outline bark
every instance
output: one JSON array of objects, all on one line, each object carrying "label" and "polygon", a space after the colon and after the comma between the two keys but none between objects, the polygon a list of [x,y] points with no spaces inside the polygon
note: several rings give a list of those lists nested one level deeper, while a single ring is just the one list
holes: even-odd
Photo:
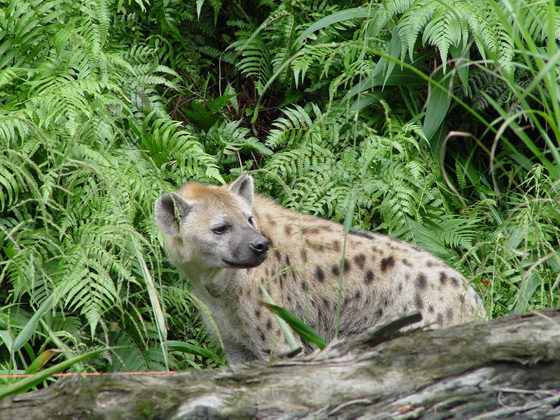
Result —
[{"label": "bark", "polygon": [[110,374],[94,377],[67,378],[44,390],[9,397],[0,402],[0,419],[175,419],[388,419],[517,419],[560,419],[560,310],[548,310],[530,314],[503,318],[480,324],[467,324],[439,330],[398,332],[399,328],[408,325],[414,316],[399,319],[351,339],[331,343],[325,350],[307,356],[277,360],[269,363],[257,362],[238,367],[145,377]]}]

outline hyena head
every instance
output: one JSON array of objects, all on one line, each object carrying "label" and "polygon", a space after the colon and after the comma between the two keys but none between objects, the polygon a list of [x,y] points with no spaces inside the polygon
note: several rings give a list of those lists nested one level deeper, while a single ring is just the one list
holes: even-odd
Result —
[{"label": "hyena head", "polygon": [[249,176],[243,175],[229,186],[222,187],[206,186],[195,182],[187,183],[174,193],[162,195],[155,203],[155,216],[158,227],[164,232],[167,251],[171,262],[179,267],[193,265],[200,267],[214,268],[218,267],[245,268],[258,266],[265,260],[270,241],[260,233],[252,214],[254,195],[253,179]]}]

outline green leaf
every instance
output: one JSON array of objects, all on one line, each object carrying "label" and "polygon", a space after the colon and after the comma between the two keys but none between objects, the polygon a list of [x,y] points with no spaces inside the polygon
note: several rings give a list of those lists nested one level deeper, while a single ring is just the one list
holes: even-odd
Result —
[{"label": "green leaf", "polygon": [[179,351],[195,355],[214,360],[222,364],[221,358],[214,353],[202,347],[198,346],[185,342],[172,340],[166,342],[166,347],[171,350]]},{"label": "green leaf", "polygon": [[102,349],[94,350],[64,361],[33,375],[33,376],[25,378],[11,385],[0,388],[0,400],[9,395],[20,393],[24,392],[55,374],[75,364],[104,352],[108,350],[108,348],[104,348]]},{"label": "green leaf", "polygon": [[303,339],[311,343],[315,344],[318,348],[323,349],[326,345],[326,343],[322,337],[313,329],[306,324],[297,316],[288,310],[270,303],[263,303],[262,304],[287,323],[293,330],[297,334]]},{"label": "green leaf", "polygon": [[[292,332],[288,327],[287,322],[280,315],[276,314],[277,319],[281,330],[287,342],[291,349],[295,349],[299,347]],[[267,299],[268,303],[261,303],[265,306],[271,305],[275,306],[272,299],[262,284],[260,284],[260,287],[266,299]]]},{"label": "green leaf", "polygon": [[54,294],[51,294],[43,303],[38,309],[15,339],[11,351],[14,352],[18,351],[32,336],[35,331],[38,322],[40,318],[46,311],[50,309],[54,299]]},{"label": "green leaf", "polygon": [[524,313],[527,309],[529,302],[533,296],[536,290],[541,284],[541,280],[539,271],[534,270],[524,277],[519,290],[516,297],[511,313],[516,314]]},{"label": "green leaf", "polygon": [[294,45],[298,45],[300,43],[309,35],[319,30],[337,23],[348,20],[360,18],[365,18],[370,17],[372,13],[370,8],[366,7],[359,7],[341,11],[325,17],[316,22],[310,26],[295,40]]},{"label": "green leaf", "polygon": [[49,349],[44,351],[36,357],[26,370],[25,373],[28,374],[33,374],[37,372],[41,368],[58,353],[60,353],[60,351],[56,349]]},{"label": "green leaf", "polygon": [[439,85],[433,84],[431,85],[431,89],[426,108],[426,112],[424,117],[423,130],[427,138],[430,139],[434,136],[445,119],[449,109],[451,101],[451,96],[449,92],[453,88],[450,85],[449,90],[440,88],[438,85],[443,86],[446,81],[442,71],[440,69],[433,79]]}]

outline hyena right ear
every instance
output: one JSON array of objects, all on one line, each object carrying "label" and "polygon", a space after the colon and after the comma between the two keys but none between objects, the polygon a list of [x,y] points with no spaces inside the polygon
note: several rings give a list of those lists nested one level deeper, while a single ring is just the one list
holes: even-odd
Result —
[{"label": "hyena right ear", "polygon": [[251,206],[253,206],[254,198],[254,184],[253,179],[250,175],[244,174],[239,177],[229,186],[228,190],[233,193],[239,196],[247,202]]},{"label": "hyena right ear", "polygon": [[161,231],[169,236],[180,237],[180,227],[181,219],[191,210],[191,205],[181,197],[174,193],[169,194],[164,194],[156,200],[154,208],[155,219],[158,226]]}]

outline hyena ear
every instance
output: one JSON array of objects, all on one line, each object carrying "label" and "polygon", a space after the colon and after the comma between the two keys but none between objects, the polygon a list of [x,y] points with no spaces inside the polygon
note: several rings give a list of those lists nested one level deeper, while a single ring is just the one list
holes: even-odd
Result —
[{"label": "hyena ear", "polygon": [[180,226],[181,220],[190,210],[192,206],[180,196],[174,193],[169,194],[164,194],[156,200],[154,207],[154,212],[157,225],[162,232],[170,236],[180,237]]},{"label": "hyena ear", "polygon": [[244,174],[239,177],[229,186],[228,190],[233,193],[239,196],[247,202],[252,207],[254,200],[254,184],[253,179],[250,175]]}]

